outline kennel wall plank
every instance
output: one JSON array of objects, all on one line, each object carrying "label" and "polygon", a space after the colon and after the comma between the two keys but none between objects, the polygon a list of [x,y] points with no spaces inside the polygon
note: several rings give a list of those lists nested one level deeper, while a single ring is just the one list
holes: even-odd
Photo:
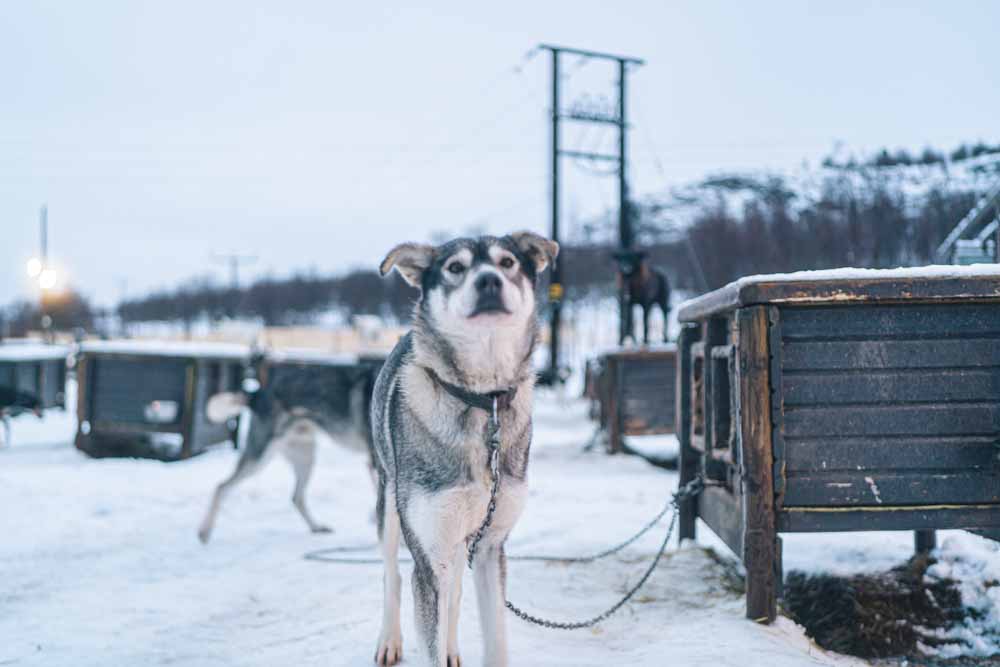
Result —
[{"label": "kennel wall plank", "polygon": [[[785,340],[817,340],[859,337],[865,339],[878,339],[906,337],[946,337],[960,332],[975,331],[977,335],[987,334],[1000,335],[1000,311],[994,303],[950,303],[947,307],[950,315],[947,319],[940,318],[941,304],[923,304],[865,305],[865,317],[845,319],[839,316],[842,311],[840,307],[821,306],[784,309],[784,318],[788,323],[788,331],[782,332]],[[831,324],[836,324],[836,328],[831,328]]]},{"label": "kennel wall plank", "polygon": [[918,435],[867,437],[822,437],[790,439],[785,464],[785,472],[876,471],[887,470],[906,471],[949,470],[998,470],[997,435],[990,434],[979,436],[934,436]]},{"label": "kennel wall plank", "polygon": [[1000,476],[992,470],[961,472],[930,470],[915,470],[903,472],[892,470],[888,471],[840,471],[805,473],[788,473],[784,506],[850,506],[962,504],[1000,503]]},{"label": "kennel wall plank", "polygon": [[1000,433],[1000,401],[986,401],[941,403],[833,406],[829,407],[785,408],[784,437],[791,438],[834,436],[870,436],[919,435],[966,436],[974,437]]},{"label": "kennel wall plank", "polygon": [[957,368],[1000,365],[1000,347],[997,336],[989,336],[984,334],[977,338],[902,340],[784,341],[782,347],[783,369],[787,371],[808,370],[862,370],[928,368]]},{"label": "kennel wall plank", "polygon": [[783,395],[785,407],[813,407],[856,404],[860,405],[879,404],[987,402],[995,401],[1000,394],[1000,365],[969,368],[926,368],[895,369],[861,372],[852,370],[789,372],[783,377]]},{"label": "kennel wall plank", "polygon": [[743,538],[742,511],[739,497],[720,487],[706,487],[698,497],[696,502],[697,514],[705,523],[738,557],[743,558],[744,548]]},{"label": "kennel wall plank", "polygon": [[995,505],[970,505],[948,504],[939,506],[882,507],[854,508],[825,508],[815,511],[787,509],[779,513],[777,527],[780,532],[820,532],[943,529],[966,529],[985,528],[1000,530],[1000,509]]}]

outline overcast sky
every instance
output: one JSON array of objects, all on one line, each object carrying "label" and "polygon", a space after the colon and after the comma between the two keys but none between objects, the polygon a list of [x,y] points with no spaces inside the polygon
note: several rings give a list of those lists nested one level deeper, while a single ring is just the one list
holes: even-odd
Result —
[{"label": "overcast sky", "polygon": [[[49,204],[51,255],[73,286],[103,304],[209,273],[226,280],[225,267],[212,262],[213,253],[237,251],[257,256],[244,278],[312,269],[325,274],[375,264],[393,243],[471,229],[547,229],[549,64],[545,54],[524,58],[541,41],[642,57],[647,61],[631,77],[633,190],[644,194],[727,168],[786,168],[820,159],[839,141],[860,152],[881,147],[949,147],[966,140],[1000,141],[999,2],[549,2],[510,0],[501,3],[425,2],[421,8],[373,2],[7,2],[0,11],[0,304],[32,296],[24,265],[37,250],[37,209]],[[580,219],[614,203],[615,182],[568,165],[564,211]],[[612,93],[612,71],[567,57],[566,99]],[[611,130],[568,128],[564,140],[594,150],[613,146]]]}]

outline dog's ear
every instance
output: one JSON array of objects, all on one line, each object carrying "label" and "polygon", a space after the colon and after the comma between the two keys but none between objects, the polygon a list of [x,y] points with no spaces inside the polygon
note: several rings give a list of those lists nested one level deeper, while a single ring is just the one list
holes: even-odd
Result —
[{"label": "dog's ear", "polygon": [[559,246],[556,242],[529,231],[523,231],[510,234],[522,252],[533,261],[537,273],[541,273],[550,263],[555,261],[559,251]]},{"label": "dog's ear", "polygon": [[380,268],[380,273],[384,278],[394,266],[397,269],[407,283],[414,287],[420,288],[423,272],[430,266],[434,258],[435,250],[433,246],[411,243],[403,243],[392,249],[381,263]]}]

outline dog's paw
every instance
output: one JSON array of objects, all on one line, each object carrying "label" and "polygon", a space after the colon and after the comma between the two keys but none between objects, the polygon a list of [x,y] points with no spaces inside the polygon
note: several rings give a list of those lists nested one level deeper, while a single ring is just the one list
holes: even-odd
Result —
[{"label": "dog's paw", "polygon": [[311,532],[315,534],[327,534],[335,532],[331,527],[325,525],[319,524],[321,525],[316,525],[311,528]]},{"label": "dog's paw", "polygon": [[402,639],[399,631],[380,638],[375,655],[375,664],[381,667],[395,665],[402,660]]},{"label": "dog's paw", "polygon": [[198,530],[198,538],[202,544],[206,544],[209,542],[211,535],[211,530],[203,527]]},{"label": "dog's paw", "polygon": [[456,653],[447,655],[447,667],[461,667],[462,663],[460,656]]}]

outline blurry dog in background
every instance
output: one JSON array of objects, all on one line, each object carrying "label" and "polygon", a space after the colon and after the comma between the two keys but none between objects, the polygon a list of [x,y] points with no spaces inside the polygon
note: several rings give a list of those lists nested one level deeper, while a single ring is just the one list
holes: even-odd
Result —
[{"label": "blurry dog in background", "polygon": [[633,311],[636,306],[642,307],[642,318],[643,344],[649,344],[650,317],[654,307],[659,307],[663,315],[663,342],[669,341],[668,326],[670,307],[671,290],[668,277],[661,269],[651,266],[647,258],[641,255],[637,264],[633,265],[631,272],[625,274],[628,299],[628,306],[626,332],[628,336],[634,336]]},{"label": "blurry dog in background", "polygon": [[348,448],[369,452],[369,468],[372,474],[369,408],[374,378],[374,368],[348,368],[334,369],[303,366],[260,386],[251,379],[244,391],[217,394],[208,401],[207,416],[212,422],[223,423],[245,412],[251,420],[234,472],[218,485],[198,532],[201,541],[206,544],[211,536],[221,504],[230,490],[239,482],[259,471],[274,453],[279,453],[290,462],[296,478],[291,501],[313,533],[331,532],[330,528],[313,517],[306,504],[305,495],[315,462],[317,443],[325,435]]}]

